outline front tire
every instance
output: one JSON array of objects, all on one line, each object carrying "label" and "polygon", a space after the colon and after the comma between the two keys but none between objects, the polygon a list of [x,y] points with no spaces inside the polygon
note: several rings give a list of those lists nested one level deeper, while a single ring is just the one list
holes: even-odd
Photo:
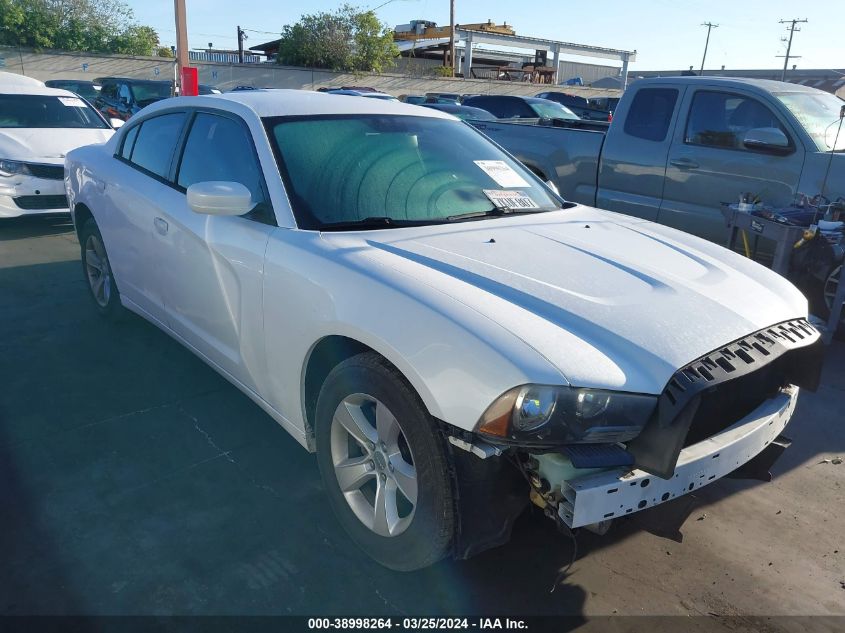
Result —
[{"label": "front tire", "polygon": [[339,521],[352,539],[365,553],[384,566],[399,571],[410,571],[428,566],[443,558],[449,551],[455,528],[455,511],[448,454],[438,426],[428,413],[418,396],[395,368],[376,353],[364,353],[343,361],[330,372],[319,394],[316,416],[317,460],[331,506]]},{"label": "front tire", "polygon": [[116,285],[102,235],[94,219],[90,217],[83,225],[80,231],[81,260],[84,277],[86,281],[90,296],[99,314],[112,321],[118,321],[124,316],[125,312],[120,300],[120,294]]}]

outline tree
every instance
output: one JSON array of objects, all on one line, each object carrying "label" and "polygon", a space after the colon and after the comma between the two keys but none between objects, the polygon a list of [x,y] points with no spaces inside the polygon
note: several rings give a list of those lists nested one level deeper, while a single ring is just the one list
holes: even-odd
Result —
[{"label": "tree", "polygon": [[343,71],[370,72],[381,72],[394,64],[394,59],[399,53],[389,28],[379,20],[373,11],[365,11],[349,5],[344,5],[333,12],[323,12],[303,15],[298,23],[283,26],[277,62],[286,64]]},{"label": "tree", "polygon": [[75,51],[123,53],[133,55],[150,55],[159,44],[158,34],[150,27],[137,25],[131,8],[122,0],[0,0],[0,44]]}]

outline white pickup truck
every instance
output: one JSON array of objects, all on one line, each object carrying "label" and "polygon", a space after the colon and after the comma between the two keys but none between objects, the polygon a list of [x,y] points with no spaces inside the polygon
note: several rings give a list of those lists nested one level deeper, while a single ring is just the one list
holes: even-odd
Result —
[{"label": "white pickup truck", "polygon": [[480,121],[472,124],[514,155],[544,180],[553,182],[565,199],[654,221],[721,243],[726,239],[725,221],[719,210],[721,202],[735,202],[744,191],[759,195],[768,205],[787,206],[798,191],[812,196],[821,192],[832,200],[845,195],[845,130],[839,131],[845,101],[829,93],[799,85],[766,80],[708,77],[670,77],[638,80],[623,94],[607,132]]}]

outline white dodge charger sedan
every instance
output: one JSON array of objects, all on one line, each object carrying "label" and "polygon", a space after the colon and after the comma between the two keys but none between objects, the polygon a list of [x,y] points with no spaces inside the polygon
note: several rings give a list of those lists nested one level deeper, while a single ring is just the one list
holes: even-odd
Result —
[{"label": "white dodge charger sedan", "polygon": [[657,224],[565,202],[488,138],[446,113],[397,103],[299,91],[252,92],[161,101],[135,116],[107,144],[76,149],[66,159],[66,184],[91,297],[98,312],[112,319],[128,308],[160,327],[231,381],[316,456],[328,500],[353,541],[380,563],[398,570],[419,569],[449,554],[461,558],[508,540],[513,520],[531,500],[562,528],[604,530],[609,521],[677,497],[730,473],[764,471],[788,442],[780,435],[793,413],[799,387],[816,388],[820,365],[820,336],[808,322],[805,297],[780,276],[719,246]]},{"label": "white dodge charger sedan", "polygon": [[113,135],[112,127],[99,113],[80,97],[69,91],[45,87],[41,82],[24,77],[19,78],[8,73],[0,73],[0,218],[18,217],[24,215],[68,212],[68,207],[63,180],[65,155],[69,150],[94,143],[103,143]]}]

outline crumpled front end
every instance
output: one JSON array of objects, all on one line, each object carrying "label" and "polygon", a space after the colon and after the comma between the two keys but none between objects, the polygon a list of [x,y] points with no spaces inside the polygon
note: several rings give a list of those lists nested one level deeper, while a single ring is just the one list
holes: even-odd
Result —
[{"label": "crumpled front end", "polygon": [[538,505],[553,510],[568,527],[574,528],[608,521],[676,498],[738,470],[767,450],[789,445],[781,435],[794,411],[800,387],[815,390],[819,382],[823,352],[820,334],[804,319],[796,319],[764,329],[711,352],[678,370],[660,395],[657,408],[641,434],[626,444],[594,445],[533,453],[527,459],[527,470],[537,484],[531,498]]},{"label": "crumpled front end", "polygon": [[63,164],[51,164],[15,162],[16,173],[6,173],[0,167],[0,217],[18,217],[23,215],[68,212],[68,205],[63,178],[64,170]]}]

